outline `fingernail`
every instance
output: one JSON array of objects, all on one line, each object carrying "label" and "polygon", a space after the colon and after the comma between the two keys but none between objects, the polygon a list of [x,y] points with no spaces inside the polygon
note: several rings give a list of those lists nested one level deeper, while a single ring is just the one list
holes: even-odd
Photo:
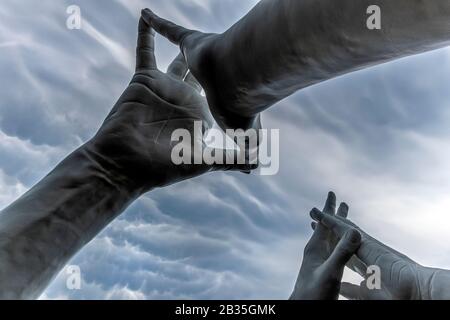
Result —
[{"label": "fingernail", "polygon": [[141,16],[142,18],[145,22],[146,23],[149,25],[151,25],[151,23],[149,15],[147,14],[143,11],[142,12]]},{"label": "fingernail", "polygon": [[141,15],[146,18],[151,18],[154,13],[149,9],[147,7],[145,10],[144,8],[141,12]]},{"label": "fingernail", "polygon": [[322,220],[323,214],[319,209],[315,208],[313,208],[310,213],[310,215],[312,219],[320,222]]},{"label": "fingernail", "polygon": [[361,242],[361,234],[356,230],[352,229],[347,232],[345,236],[349,241],[355,244]]}]

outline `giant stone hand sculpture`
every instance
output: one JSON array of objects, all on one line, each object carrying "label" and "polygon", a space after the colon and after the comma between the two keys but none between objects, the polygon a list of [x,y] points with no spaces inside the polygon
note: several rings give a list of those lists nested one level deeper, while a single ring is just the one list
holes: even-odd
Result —
[{"label": "giant stone hand sculpture", "polygon": [[[194,136],[194,121],[200,122],[204,131],[212,125],[212,118],[205,99],[200,93],[200,86],[193,77],[189,75],[185,60],[180,56],[174,60],[165,74],[157,69],[154,51],[154,32],[144,21],[140,19],[137,51],[136,74],[94,137],[67,157],[43,179],[15,202],[0,212],[0,299],[30,299],[37,298],[70,258],[92,239],[143,193],[209,172],[220,170],[232,170],[245,171],[253,169],[255,165],[216,163],[189,164],[175,165],[170,157],[174,142],[170,140],[175,129],[185,129]],[[196,136],[202,141],[197,141],[200,146],[205,145],[201,135]]]}]

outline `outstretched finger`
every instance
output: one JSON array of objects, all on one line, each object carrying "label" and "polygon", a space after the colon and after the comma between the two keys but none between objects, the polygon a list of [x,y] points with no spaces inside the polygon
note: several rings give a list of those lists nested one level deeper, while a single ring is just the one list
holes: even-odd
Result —
[{"label": "outstretched finger", "polygon": [[[311,226],[314,231],[314,232],[312,237],[318,239],[322,242],[328,243],[329,241],[329,230],[324,224],[313,221],[311,224]],[[315,208],[311,210],[310,215],[314,220],[314,213],[316,209]]]},{"label": "outstretched finger", "polygon": [[154,39],[155,35],[155,31],[151,27],[150,25],[145,22],[141,17],[139,23],[138,32],[138,36],[136,54],[136,71],[143,70],[149,70],[157,68],[156,60],[154,52],[155,48],[155,43]]},{"label": "outstretched finger", "polygon": [[339,216],[343,218],[347,218],[349,209],[349,206],[345,203],[341,203],[339,207],[337,212],[337,216]]},{"label": "outstretched finger", "polygon": [[324,211],[322,212],[329,215],[333,215],[335,214],[336,206],[336,196],[333,191],[332,193],[331,190],[328,194],[326,202],[324,207],[322,211]]},{"label": "outstretched finger", "polygon": [[141,14],[145,21],[148,23],[160,34],[176,45],[181,45],[183,40],[186,36],[195,32],[195,31],[184,28],[169,21],[161,18],[155,14],[149,9],[144,9]]},{"label": "outstretched finger", "polygon": [[176,78],[182,80],[185,78],[186,74],[188,71],[188,69],[184,56],[180,53],[172,62],[169,66],[167,70],[167,74],[171,75]]}]

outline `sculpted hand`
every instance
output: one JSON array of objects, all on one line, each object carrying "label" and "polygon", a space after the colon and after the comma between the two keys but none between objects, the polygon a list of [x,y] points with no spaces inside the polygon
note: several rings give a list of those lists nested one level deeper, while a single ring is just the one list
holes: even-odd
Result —
[{"label": "sculpted hand", "polygon": [[[248,171],[255,167],[248,165],[233,165],[219,164],[215,165],[197,164],[175,165],[171,158],[172,148],[180,141],[171,141],[172,133],[177,129],[186,129],[190,134],[193,140],[196,135],[200,148],[206,148],[201,135],[212,126],[213,119],[208,108],[207,101],[200,93],[201,87],[192,74],[188,72],[183,56],[179,55],[169,67],[167,73],[160,72],[157,68],[154,52],[154,32],[142,18],[139,24],[139,31],[136,72],[130,84],[104,122],[97,134],[88,144],[86,148],[105,171],[111,172],[114,180],[131,187],[142,189],[143,192],[153,187],[161,187],[211,171],[218,170],[235,170]],[[201,132],[195,132],[194,121],[201,122]]]},{"label": "sculpted hand", "polygon": [[351,72],[396,59],[449,45],[450,2],[446,0],[425,1],[419,0],[377,1],[380,7],[388,7],[383,12],[383,32],[377,32],[360,26],[367,17],[367,9],[370,5],[369,1],[342,0],[338,2],[327,0],[306,1],[296,0],[261,0],[242,18],[221,34],[210,34],[187,29],[159,17],[147,8],[142,14],[156,31],[180,47],[190,69],[204,88],[213,116],[222,128],[241,129],[253,128],[258,125],[258,114],[278,102],[301,89]]},{"label": "sculpted hand", "polygon": [[[223,129],[242,129],[246,130],[250,128],[258,129],[261,127],[259,113],[268,106],[261,107],[258,111],[248,109],[249,106],[255,106],[259,103],[255,101],[245,101],[245,84],[238,79],[240,73],[235,64],[231,59],[226,59],[222,56],[224,52],[220,47],[219,43],[223,35],[204,33],[183,28],[159,17],[150,10],[146,9],[142,11],[142,18],[155,29],[159,33],[175,44],[179,46],[187,62],[189,69],[202,86],[204,88],[211,112],[219,126]],[[242,108],[237,106],[242,104]]]},{"label": "sculpted hand", "polygon": [[[339,240],[332,230],[327,228],[319,223],[316,226],[313,235],[305,248],[303,260],[299,275],[291,299],[300,300],[330,300],[338,298],[340,289],[341,281],[345,266],[359,247],[361,238],[359,232],[354,229],[349,228],[343,237]],[[336,199],[333,193],[330,193],[326,202],[324,210],[329,215],[335,215]],[[347,214],[348,207],[342,203],[337,213],[342,216]]]},{"label": "sculpted hand", "polygon": [[[198,164],[189,164],[190,157],[206,150],[206,154],[213,153],[214,149],[205,147],[201,134],[211,126],[212,118],[205,99],[200,93],[200,86],[189,72],[181,55],[173,61],[166,74],[157,69],[154,53],[154,31],[141,19],[139,23],[136,70],[131,82],[94,137],[62,160],[57,166],[23,196],[0,212],[0,299],[33,299],[39,297],[50,282],[74,255],[115,219],[134,201],[145,192],[214,170],[241,170],[252,169],[251,165],[233,165],[219,164],[222,151],[210,163],[202,156]],[[172,134],[179,128],[185,136],[191,135],[189,141],[182,140],[184,163],[177,166],[172,156],[174,145],[179,147],[179,141],[172,141]],[[197,152],[188,152],[193,145]]]},{"label": "sculpted hand", "polygon": [[[438,299],[442,292],[440,285],[436,285],[436,281],[448,276],[446,271],[442,270],[423,267],[404,255],[374,239],[342,215],[330,215],[315,208],[311,213],[311,217],[318,222],[318,227],[322,225],[330,230],[340,239],[345,238],[348,232],[357,229],[362,236],[361,245],[348,265],[347,266],[365,278],[359,286],[348,283],[342,283],[340,294],[349,299],[373,299],[377,300],[384,299],[399,299],[403,300],[416,299]],[[368,278],[367,271],[367,266],[379,266],[381,273],[381,289],[369,289],[367,282]],[[329,237],[330,245],[334,243]]]}]

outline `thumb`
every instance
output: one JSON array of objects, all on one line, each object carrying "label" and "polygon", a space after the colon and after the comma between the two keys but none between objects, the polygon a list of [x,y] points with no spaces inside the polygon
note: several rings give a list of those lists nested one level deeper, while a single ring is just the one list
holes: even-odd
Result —
[{"label": "thumb", "polygon": [[345,266],[358,249],[361,243],[361,235],[358,231],[354,229],[349,229],[340,240],[331,254],[326,263],[327,268],[332,272],[337,272],[340,274],[344,271]]}]

